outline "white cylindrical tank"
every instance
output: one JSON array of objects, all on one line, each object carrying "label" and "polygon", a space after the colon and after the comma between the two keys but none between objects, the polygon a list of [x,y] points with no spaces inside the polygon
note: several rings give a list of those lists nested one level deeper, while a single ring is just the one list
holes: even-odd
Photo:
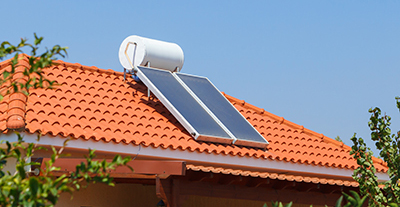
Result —
[{"label": "white cylindrical tank", "polygon": [[145,66],[149,64],[151,68],[156,68],[168,70],[173,71],[180,71],[183,65],[184,61],[184,55],[182,49],[177,44],[173,43],[156,40],[142,37],[134,35],[128,37],[124,40],[120,46],[119,53],[119,58],[120,62],[125,69],[131,70],[134,68],[131,66]]}]

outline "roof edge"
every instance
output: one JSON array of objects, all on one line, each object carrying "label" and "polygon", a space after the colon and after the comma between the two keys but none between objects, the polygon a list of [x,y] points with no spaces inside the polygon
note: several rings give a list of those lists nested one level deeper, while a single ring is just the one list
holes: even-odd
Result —
[{"label": "roof edge", "polygon": [[281,180],[309,183],[320,184],[325,184],[341,186],[354,187],[358,187],[359,183],[355,181],[351,178],[331,178],[328,176],[321,176],[313,175],[315,176],[301,175],[297,175],[289,173],[262,172],[258,171],[239,169],[226,168],[222,167],[207,166],[191,164],[187,164],[186,167],[188,170],[197,171],[217,173],[248,177],[257,177],[266,179]]},{"label": "roof edge", "polygon": [[[135,155],[135,154],[139,154],[139,156],[166,159],[184,160],[194,165],[211,166],[224,166],[229,168],[263,172],[272,170],[277,173],[282,172],[283,174],[292,173],[299,173],[303,174],[305,173],[309,176],[319,175],[321,176],[346,177],[351,179],[354,168],[347,166],[330,166],[314,164],[308,164],[304,165],[299,163],[275,160],[273,159],[244,156],[238,157],[230,154],[200,153],[193,153],[193,151],[183,150],[178,150],[170,148],[165,148],[161,151],[156,147],[150,145],[146,146],[140,144],[141,146],[131,143],[117,144],[111,145],[107,142],[103,141],[99,142],[92,139],[87,140],[79,139],[73,139],[68,143],[68,147],[72,149],[80,149],[95,148],[99,152],[106,152]],[[51,135],[43,135],[40,140],[40,144],[43,145],[61,146],[66,139],[56,139]],[[389,179],[385,169],[377,170],[377,176],[380,181],[385,181]],[[36,133],[34,134],[24,132],[23,134],[26,142],[36,142]],[[11,135],[9,139],[13,138],[16,135]],[[213,157],[211,160],[209,156]]]}]

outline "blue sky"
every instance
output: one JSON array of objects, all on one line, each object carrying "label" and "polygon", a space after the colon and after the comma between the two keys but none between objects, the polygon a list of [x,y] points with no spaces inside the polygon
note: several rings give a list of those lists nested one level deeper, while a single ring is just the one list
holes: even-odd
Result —
[{"label": "blue sky", "polygon": [[185,61],[182,72],[206,76],[222,91],[305,127],[333,138],[339,135],[347,145],[351,145],[350,138],[356,131],[359,136],[369,139],[369,130],[367,124],[369,117],[367,110],[372,107],[378,106],[393,118],[392,130],[397,131],[400,123],[394,97],[400,95],[400,11],[400,2],[392,0],[382,1],[360,0],[311,1],[148,1],[1,1],[3,19],[0,41],[8,40],[16,44],[21,36],[32,40],[34,32],[44,37],[44,45],[49,47],[55,44],[69,47],[68,56],[64,61],[119,71],[123,71],[118,59],[118,50],[122,41],[129,35],[136,35],[178,43],[185,53]]}]

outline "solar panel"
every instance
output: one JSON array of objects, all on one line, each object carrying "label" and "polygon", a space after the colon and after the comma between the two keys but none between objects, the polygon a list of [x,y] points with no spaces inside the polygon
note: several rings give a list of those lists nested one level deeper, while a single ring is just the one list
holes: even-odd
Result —
[{"label": "solar panel", "polygon": [[137,75],[154,94],[195,139],[207,141],[211,141],[223,143],[233,143],[239,145],[264,148],[269,144],[254,128],[232,105],[207,78],[203,77],[179,73],[172,73],[168,71],[139,66],[138,67]]},{"label": "solar panel", "polygon": [[240,145],[255,146],[262,147],[268,144],[268,143],[254,128],[232,105],[220,92],[206,77],[203,77],[180,73],[175,73],[196,95],[227,128],[235,137],[238,140],[234,143]]},{"label": "solar panel", "polygon": [[137,75],[153,93],[184,127],[192,135],[198,140],[213,141],[223,143],[232,143],[233,139],[231,137],[220,125],[200,104],[180,82],[176,79],[172,73],[168,71],[149,68],[140,66],[139,65]]}]

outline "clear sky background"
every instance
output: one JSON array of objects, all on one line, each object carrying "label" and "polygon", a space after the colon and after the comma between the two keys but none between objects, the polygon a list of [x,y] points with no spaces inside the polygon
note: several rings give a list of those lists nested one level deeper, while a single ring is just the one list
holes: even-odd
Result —
[{"label": "clear sky background", "polygon": [[370,132],[367,124],[369,117],[368,108],[378,106],[393,118],[392,129],[398,131],[400,121],[394,98],[400,94],[400,1],[391,0],[375,1],[347,0],[323,1],[319,0],[289,1],[159,1],[148,0],[136,1],[100,1],[1,1],[2,18],[0,36],[0,41],[10,41],[16,44],[22,36],[32,41],[34,32],[45,38],[43,44],[49,47],[55,44],[69,47],[68,56],[64,61],[119,71],[123,70],[118,59],[118,50],[122,41],[129,35],[137,35],[176,43],[180,45],[185,55],[185,61],[182,72],[208,77],[221,91],[317,132],[332,138],[340,136],[346,144],[351,145],[350,139],[355,132],[360,136],[370,139]]}]

